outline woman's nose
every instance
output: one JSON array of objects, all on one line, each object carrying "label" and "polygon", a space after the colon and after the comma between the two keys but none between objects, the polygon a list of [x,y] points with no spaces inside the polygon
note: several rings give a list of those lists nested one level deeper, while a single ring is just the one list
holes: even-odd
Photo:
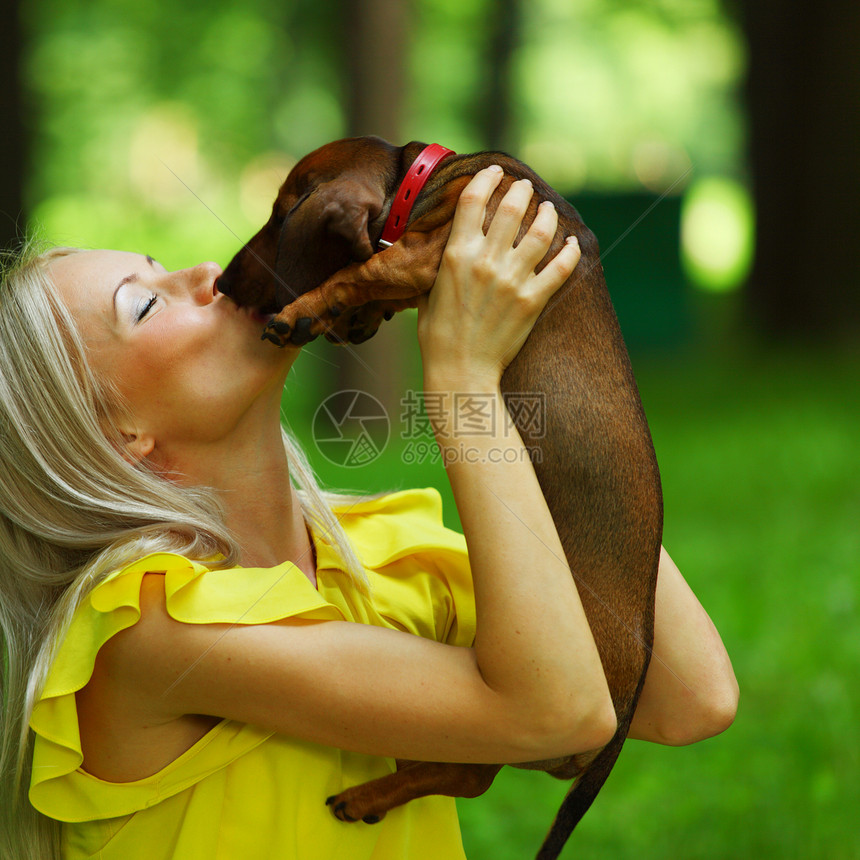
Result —
[{"label": "woman's nose", "polygon": [[221,267],[215,262],[204,262],[188,270],[190,285],[190,290],[195,300],[202,304],[207,304],[212,301],[217,294],[216,282],[222,271]]}]

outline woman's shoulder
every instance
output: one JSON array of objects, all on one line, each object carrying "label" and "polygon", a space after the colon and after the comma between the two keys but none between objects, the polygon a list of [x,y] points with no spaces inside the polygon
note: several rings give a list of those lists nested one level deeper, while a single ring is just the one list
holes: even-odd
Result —
[{"label": "woman's shoulder", "polygon": [[[140,588],[141,623],[121,631],[103,646],[96,657],[92,674],[86,686],[75,694],[84,770],[100,779],[112,782],[128,782],[145,778],[157,773],[188,750],[219,722],[220,718],[168,713],[159,708],[162,696],[153,694],[150,687],[153,671],[165,665],[152,651],[175,651],[177,646],[175,624],[166,611],[162,575],[149,574],[143,577]],[[146,666],[146,672],[134,671],[142,665]],[[122,755],[116,754],[119,747],[123,748]]]},{"label": "woman's shoulder", "polygon": [[69,720],[67,701],[90,681],[98,658],[124,666],[135,662],[123,658],[161,647],[160,643],[193,639],[203,626],[264,624],[298,616],[310,620],[341,620],[341,613],[325,601],[296,566],[288,562],[271,569],[231,568],[221,569],[171,553],[149,554],[111,573],[81,600],[57,649],[41,693],[32,713],[31,726],[48,737],[56,729],[55,722]]}]

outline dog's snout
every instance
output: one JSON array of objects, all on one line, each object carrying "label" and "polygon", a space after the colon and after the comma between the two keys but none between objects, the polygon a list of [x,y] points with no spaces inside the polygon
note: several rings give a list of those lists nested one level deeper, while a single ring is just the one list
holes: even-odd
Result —
[{"label": "dog's snout", "polygon": [[232,298],[235,279],[233,275],[234,265],[232,261],[221,273],[215,280],[214,286],[217,291]]}]

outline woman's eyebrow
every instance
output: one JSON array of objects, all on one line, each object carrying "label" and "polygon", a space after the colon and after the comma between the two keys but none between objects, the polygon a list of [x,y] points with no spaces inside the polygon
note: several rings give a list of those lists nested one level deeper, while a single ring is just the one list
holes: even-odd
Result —
[{"label": "woman's eyebrow", "polygon": [[[117,319],[117,315],[116,298],[119,291],[125,284],[136,282],[139,278],[138,273],[132,273],[121,280],[118,284],[113,292],[112,301],[113,312],[115,320]],[[145,259],[151,267],[154,267],[155,261],[150,255],[144,255]]]}]

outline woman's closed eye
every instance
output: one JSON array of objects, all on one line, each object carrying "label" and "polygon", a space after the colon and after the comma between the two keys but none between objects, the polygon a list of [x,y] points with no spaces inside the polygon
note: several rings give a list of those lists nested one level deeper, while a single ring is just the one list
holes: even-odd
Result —
[{"label": "woman's closed eye", "polygon": [[148,297],[142,300],[138,307],[136,314],[136,321],[140,323],[154,305],[157,299],[157,295],[153,293]]}]

